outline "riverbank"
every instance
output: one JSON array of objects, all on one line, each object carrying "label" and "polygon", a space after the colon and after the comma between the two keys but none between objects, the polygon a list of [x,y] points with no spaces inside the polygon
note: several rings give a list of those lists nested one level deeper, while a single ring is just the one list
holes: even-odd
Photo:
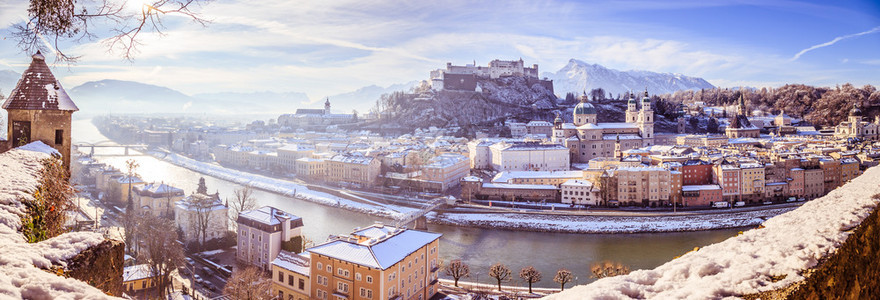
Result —
[{"label": "riverbank", "polygon": [[[454,209],[447,209],[440,213],[432,212],[427,215],[428,223],[479,228],[543,232],[574,233],[650,233],[695,231],[749,227],[758,225],[768,218],[794,209],[794,206],[753,211],[739,211],[733,210],[726,213],[711,211],[704,214],[694,213],[679,215],[657,216],[622,215],[618,212],[606,214],[600,212],[572,214],[536,212],[492,209],[482,212],[475,212],[471,209],[466,212],[458,212]],[[231,169],[218,165],[194,160],[177,154],[164,152],[150,152],[153,156],[178,166],[197,172],[255,188],[296,198],[311,202],[379,217],[395,219],[416,209],[403,206],[379,203],[360,197],[356,200],[339,197],[322,192],[313,191],[302,185],[288,181]]]}]

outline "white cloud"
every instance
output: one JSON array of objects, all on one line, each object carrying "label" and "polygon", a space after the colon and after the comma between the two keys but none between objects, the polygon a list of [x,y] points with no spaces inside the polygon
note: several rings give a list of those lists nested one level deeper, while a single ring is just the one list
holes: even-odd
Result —
[{"label": "white cloud", "polygon": [[861,36],[874,33],[880,32],[880,26],[879,26],[863,32],[861,32],[837,37],[827,42],[809,47],[800,51],[791,58],[791,61],[794,61],[801,57],[804,54],[810,51],[821,48],[830,46],[835,44],[843,40]]}]

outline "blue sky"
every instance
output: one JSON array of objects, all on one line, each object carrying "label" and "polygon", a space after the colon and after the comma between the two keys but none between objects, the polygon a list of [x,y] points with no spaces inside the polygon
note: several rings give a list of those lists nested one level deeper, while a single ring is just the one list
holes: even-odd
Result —
[{"label": "blue sky", "polygon": [[[218,0],[199,10],[212,22],[206,29],[178,17],[168,16],[165,35],[147,34],[135,62],[127,62],[110,52],[98,41],[68,45],[66,51],[84,57],[77,65],[55,67],[55,71],[66,87],[104,78],[138,81],[170,87],[186,93],[268,91],[307,93],[312,100],[373,84],[383,86],[428,78],[429,70],[444,67],[446,62],[487,64],[491,59],[524,59],[527,64],[538,63],[542,72],[555,72],[573,58],[622,70],[636,69],[699,76],[718,86],[778,86],[789,82],[828,86],[849,82],[859,85],[880,83],[880,1],[647,1],[282,1],[270,0],[252,1]],[[8,25],[23,20],[27,1],[11,0],[0,2],[0,69],[12,69],[21,72],[29,61],[29,54],[21,53],[8,38]]]}]

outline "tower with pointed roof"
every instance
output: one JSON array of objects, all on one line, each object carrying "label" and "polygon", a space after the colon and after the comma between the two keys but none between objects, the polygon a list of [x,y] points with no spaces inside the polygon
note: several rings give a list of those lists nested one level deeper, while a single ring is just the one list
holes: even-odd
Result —
[{"label": "tower with pointed roof", "polygon": [[329,97],[327,97],[324,106],[324,113],[325,115],[329,115],[330,113],[331,105],[329,99]]},{"label": "tower with pointed roof", "polygon": [[64,167],[69,169],[71,156],[71,118],[73,112],[78,111],[78,107],[73,102],[60,83],[54,76],[45,61],[45,58],[39,51],[32,56],[32,61],[2,106],[8,113],[7,135],[11,148],[20,146],[38,140],[58,150],[61,154]]},{"label": "tower with pointed roof", "polygon": [[642,99],[641,109],[638,113],[638,119],[637,123],[640,130],[641,137],[642,137],[644,146],[650,146],[654,144],[654,113],[652,109],[651,101],[646,87],[644,95]]}]

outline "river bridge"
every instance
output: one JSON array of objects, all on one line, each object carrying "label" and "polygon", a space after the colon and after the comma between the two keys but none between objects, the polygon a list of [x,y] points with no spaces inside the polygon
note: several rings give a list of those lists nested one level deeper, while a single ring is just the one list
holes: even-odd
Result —
[{"label": "river bridge", "polygon": [[411,212],[397,219],[395,223],[395,227],[401,227],[406,226],[406,227],[418,230],[427,230],[427,225],[426,214],[439,208],[446,204],[446,198],[442,197],[438,197],[426,203],[416,211]]},{"label": "river bridge", "polygon": [[[124,148],[124,156],[132,156],[129,151],[131,149],[138,150],[142,151],[147,149],[148,145],[143,144],[139,144],[121,145],[109,140],[103,140],[95,143],[81,142],[73,144],[74,150],[78,150],[82,148],[90,148],[88,156],[95,156],[95,148]],[[139,155],[144,155],[142,154],[136,154]]]}]

